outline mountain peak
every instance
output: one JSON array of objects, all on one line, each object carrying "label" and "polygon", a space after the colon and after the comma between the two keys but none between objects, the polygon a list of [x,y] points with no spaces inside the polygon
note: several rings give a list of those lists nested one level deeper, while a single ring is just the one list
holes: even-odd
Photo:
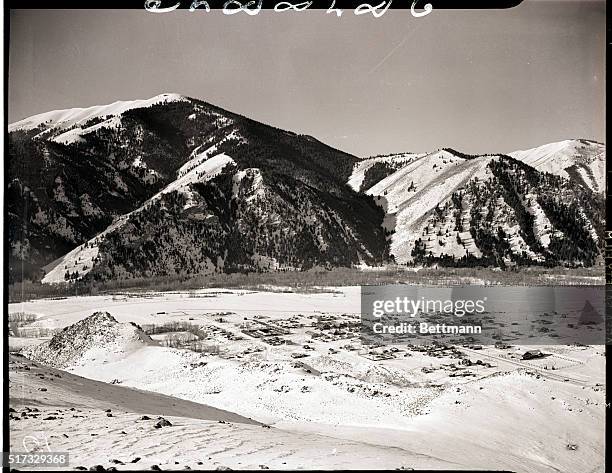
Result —
[{"label": "mountain peak", "polygon": [[540,171],[558,175],[577,182],[584,187],[588,188],[597,193],[603,192],[605,188],[605,145],[592,140],[578,139],[570,139],[551,143],[525,150],[519,150],[508,154],[513,158],[523,162]]},{"label": "mountain peak", "polygon": [[[11,161],[21,165],[11,168],[12,238],[14,276],[22,280],[28,274],[47,283],[65,283],[81,279],[107,280],[132,274],[208,274],[212,272],[344,266],[355,264],[380,264],[387,259],[387,246],[381,226],[383,212],[368,195],[354,193],[345,183],[357,158],[312,138],[272,127],[197,99],[166,92],[148,99],[84,108],[50,112],[11,125],[28,131],[10,133]],[[277,236],[282,232],[297,240],[291,246]],[[122,266],[130,259],[134,266]]]},{"label": "mountain peak", "polygon": [[147,99],[142,99],[118,101],[109,104],[56,110],[45,112],[28,117],[8,125],[8,131],[12,132],[20,130],[26,131],[35,129],[42,126],[46,129],[55,128],[65,129],[83,124],[92,119],[104,117],[116,117],[121,115],[127,111],[132,109],[149,107],[157,104],[192,100],[177,93],[163,93]]}]

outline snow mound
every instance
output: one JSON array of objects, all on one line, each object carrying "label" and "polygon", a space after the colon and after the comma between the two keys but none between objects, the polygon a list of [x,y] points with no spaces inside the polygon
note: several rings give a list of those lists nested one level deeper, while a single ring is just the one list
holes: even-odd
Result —
[{"label": "snow mound", "polygon": [[307,364],[322,373],[330,373],[353,378],[367,383],[378,384],[386,384],[394,386],[407,387],[415,385],[414,379],[406,375],[403,371],[369,362],[365,361],[358,363],[339,360],[326,355],[321,355],[309,359]]},{"label": "snow mound", "polygon": [[28,347],[23,350],[23,355],[31,359],[56,368],[63,368],[84,365],[96,359],[104,362],[119,359],[126,353],[146,345],[152,345],[156,343],[136,325],[132,323],[120,323],[107,312],[97,312],[92,315],[69,326],[57,333],[49,340],[39,345]]}]

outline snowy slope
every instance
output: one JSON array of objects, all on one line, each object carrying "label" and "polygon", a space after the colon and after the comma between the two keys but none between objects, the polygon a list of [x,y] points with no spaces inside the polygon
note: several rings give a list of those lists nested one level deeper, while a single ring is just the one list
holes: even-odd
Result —
[{"label": "snowy slope", "polygon": [[[391,238],[391,252],[399,263],[411,260],[410,254],[417,238],[421,235],[423,224],[428,214],[438,205],[449,199],[454,192],[461,188],[470,180],[476,177],[483,179],[487,176],[486,168],[491,158],[487,157],[468,160],[459,157],[447,151],[443,150],[422,156],[381,181],[366,192],[371,195],[381,196],[387,200],[388,209],[386,213],[394,219],[395,228]],[[462,248],[456,256],[463,256],[466,250]],[[457,253],[446,248],[445,253],[450,254]]]},{"label": "snowy slope", "polygon": [[551,143],[527,150],[521,150],[510,153],[510,156],[527,164],[540,171],[546,172],[577,180],[595,192],[600,193],[605,191],[605,145],[593,141],[583,140],[566,140],[558,142]]},{"label": "snowy slope", "polygon": [[185,210],[194,205],[193,195],[190,189],[191,184],[198,182],[204,182],[213,178],[228,164],[235,164],[232,158],[222,153],[206,159],[207,154],[205,152],[195,156],[181,168],[182,174],[179,178],[171,183],[137,209],[118,218],[108,228],[85,243],[77,247],[62,257],[52,262],[44,268],[46,273],[41,282],[46,283],[64,283],[66,271],[73,273],[78,272],[79,276],[75,279],[80,279],[92,269],[95,259],[99,253],[99,243],[107,234],[123,225],[128,221],[130,216],[138,212],[158,199],[163,195],[173,192],[179,192],[187,196]]},{"label": "snowy slope", "polygon": [[[161,195],[176,191],[184,192],[190,195],[188,190],[190,185],[197,182],[204,182],[213,178],[220,173],[223,168],[229,164],[235,164],[234,159],[222,153],[210,158],[203,160],[201,155],[196,155],[186,166],[193,162],[197,163],[176,180],[171,183],[156,195],[152,197],[150,201],[158,199]],[[186,208],[190,205],[188,201]]]},{"label": "snowy slope", "polygon": [[[111,104],[95,106],[84,108],[77,108],[58,110],[43,113],[32,116],[11,124],[7,127],[9,132],[20,130],[28,131],[41,126],[45,129],[53,129],[57,130],[66,129],[83,124],[92,119],[99,118],[108,118],[104,123],[111,124],[114,118],[132,109],[149,107],[153,105],[170,102],[185,101],[187,99],[178,94],[172,94],[164,93],[148,99],[125,101],[117,101]],[[78,132],[75,130],[71,133],[62,134],[60,138],[56,138],[58,142],[73,141]]]},{"label": "snowy slope", "polygon": [[406,206],[411,199],[417,194],[422,195],[420,191],[425,191],[434,182],[443,182],[453,174],[462,172],[460,165],[464,165],[468,161],[444,150],[422,155],[418,155],[406,165],[391,175],[387,177],[365,192],[377,196],[384,195],[389,204],[389,213],[393,213]]},{"label": "snowy slope", "polygon": [[384,163],[399,167],[419,157],[423,156],[423,154],[407,153],[400,154],[395,154],[386,156],[374,157],[365,159],[355,164],[351,175],[347,183],[354,191],[366,190],[361,188],[366,172],[378,163]]},{"label": "snowy slope", "polygon": [[[332,429],[323,434],[300,432],[272,427],[264,428],[258,422],[230,412],[171,396],[88,379],[14,356],[10,362],[11,378],[19,381],[10,383],[10,401],[11,413],[10,432],[11,450],[23,449],[25,444],[36,453],[49,446],[55,450],[70,453],[70,462],[76,469],[150,471],[157,467],[165,471],[193,470],[200,471],[232,469],[253,471],[269,468],[277,470],[343,470],[351,468],[394,469],[408,464],[422,468],[447,468],[455,464],[403,449],[363,441],[332,438]],[[170,426],[155,428],[159,415],[171,422]],[[44,419],[44,432],[41,432],[41,419]]]}]

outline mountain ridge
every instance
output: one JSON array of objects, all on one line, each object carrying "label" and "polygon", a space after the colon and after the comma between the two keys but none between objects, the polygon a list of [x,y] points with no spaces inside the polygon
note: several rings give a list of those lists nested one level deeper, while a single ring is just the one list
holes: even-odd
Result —
[{"label": "mountain ridge", "polygon": [[[593,265],[601,254],[604,226],[604,200],[596,181],[603,178],[603,145],[581,139],[578,144],[594,166],[587,174],[593,177],[592,186],[584,179],[575,179],[565,171],[568,166],[547,166],[544,159],[538,166],[552,172],[540,171],[530,165],[532,154],[525,151],[515,157],[503,154],[468,155],[445,147],[432,153],[402,154],[372,158],[355,166],[348,184],[372,196],[385,198],[386,224],[391,231],[390,252],[399,263],[419,264],[468,265],[479,264],[505,266],[514,264],[575,265]],[[570,250],[571,241],[579,232],[582,245],[588,248],[582,255]],[[572,143],[566,141],[537,147],[532,152],[541,154],[540,149],[565,149]],[[465,200],[461,205],[458,201],[466,196],[466,186],[473,191],[467,195],[472,201],[478,200],[477,212]],[[368,174],[377,167],[385,169],[374,182],[367,181]],[[484,205],[489,213],[484,223],[477,213],[484,211]],[[488,193],[491,202],[480,202],[482,191]],[[574,159],[585,166],[582,154],[576,153]],[[494,226],[483,233],[479,225]],[[483,183],[496,190],[478,189]],[[555,160],[555,153],[548,153],[547,160]],[[567,165],[570,157],[566,152],[564,158]],[[512,172],[502,168],[507,165],[513,168]],[[580,233],[576,227],[580,225],[584,231]],[[568,215],[579,223],[574,225]]]},{"label": "mountain ridge", "polygon": [[[11,280],[40,279],[50,284],[88,277],[97,280],[165,275],[307,269],[314,266],[382,265],[393,261],[404,264],[493,265],[593,265],[600,253],[603,225],[601,175],[605,166],[605,145],[587,140],[570,140],[506,154],[471,155],[446,147],[430,153],[402,153],[360,159],[307,136],[276,128],[181,94],[161,94],[150,99],[115,102],[108,105],[46,112],[9,124],[9,231]],[[587,238],[585,253],[570,251],[572,237]],[[555,166],[556,153],[560,153],[564,164]],[[490,215],[484,220],[475,214],[487,210]],[[442,234],[431,238],[429,229]],[[489,196],[486,203],[476,193]],[[501,208],[494,216],[490,208]]]},{"label": "mountain ridge", "polygon": [[[126,269],[120,255],[134,250],[135,241],[124,247],[131,235],[106,244],[110,254],[88,256],[90,260],[64,268],[72,279],[103,260],[117,265],[97,276],[110,279],[118,274],[173,274],[186,265],[189,271],[200,271],[205,266],[214,271],[255,271],[265,267],[303,268],[320,265],[345,266],[362,263],[379,264],[387,259],[382,227],[382,213],[370,197],[354,192],[344,184],[357,158],[311,138],[265,125],[199,100],[168,94],[143,101],[147,106],[135,109],[132,101],[91,108],[48,113],[13,124],[9,137],[9,183],[13,280],[44,277],[38,270],[110,228],[112,234],[125,230],[122,223],[131,213],[147,204],[151,219],[160,219],[158,228],[147,228],[163,243],[146,255],[137,255],[143,267]],[[199,260],[185,261],[187,247],[204,238],[206,242]],[[228,157],[227,165],[212,177],[205,163],[219,155]],[[168,268],[160,268],[155,262],[176,247],[184,248]],[[239,186],[255,178],[261,188],[256,199]],[[298,242],[293,248],[280,238],[282,233]],[[163,227],[162,219],[169,216],[175,228]],[[275,218],[260,219],[270,206]],[[141,246],[149,241],[147,235],[141,234]],[[185,185],[177,185],[186,176],[190,176]],[[109,107],[118,114],[108,116]],[[20,277],[21,263],[26,267]],[[218,202],[211,206],[207,198]],[[186,196],[187,202],[177,203]]]}]

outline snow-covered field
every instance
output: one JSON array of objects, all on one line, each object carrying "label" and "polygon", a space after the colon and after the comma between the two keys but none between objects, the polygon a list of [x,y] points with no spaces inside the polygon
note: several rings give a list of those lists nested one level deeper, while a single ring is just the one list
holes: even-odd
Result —
[{"label": "snow-covered field", "polygon": [[[11,451],[46,450],[70,452],[70,467],[90,468],[97,465],[120,470],[149,470],[154,464],[164,470],[205,469],[259,469],[264,467],[278,469],[346,468],[354,465],[357,457],[362,468],[394,468],[410,465],[418,465],[424,468],[443,468],[448,466],[447,462],[410,453],[400,448],[374,445],[306,432],[293,432],[269,427],[231,413],[151,393],[85,379],[16,357],[10,362],[11,398]],[[155,428],[159,415],[169,421],[171,426]]]},{"label": "snow-covered field", "polygon": [[[107,459],[137,455],[147,460],[136,468],[167,461],[171,452],[181,466],[196,459],[179,453],[182,436],[188,440],[184,451],[198,451],[211,435],[221,435],[232,447],[221,445],[217,452],[232,452],[195,467],[212,469],[220,464],[234,468],[266,466],[278,468],[390,468],[397,467],[462,469],[473,468],[509,469],[515,471],[604,471],[605,368],[604,347],[562,346],[537,347],[550,354],[546,359],[525,361],[520,358],[526,347],[469,349],[459,348],[429,352],[398,345],[379,360],[362,347],[353,328],[360,312],[359,287],[348,287],[315,294],[212,289],[184,292],[135,294],[44,300],[9,305],[9,312],[36,314],[35,327],[62,329],[101,311],[110,313],[119,325],[112,343],[81,344],[61,359],[67,372],[118,386],[142,389],[224,410],[271,425],[271,430],[254,427],[224,427],[223,434],[212,432],[220,426],[191,419],[175,421],[180,428],[159,429],[151,440],[150,430],[138,426],[132,413],[109,419],[92,411],[82,423],[67,419],[54,423],[58,443],[81,456],[103,449]],[[197,325],[205,335],[206,349],[170,348],[144,337],[137,337],[125,322],[134,322],[144,328],[172,323]],[[108,427],[113,436],[84,444],[61,436],[70,429],[82,436],[94,425]],[[14,436],[23,435],[39,424],[20,421],[10,425]],[[47,359],[48,347],[29,351],[40,363]],[[458,352],[472,364],[467,367],[459,363]],[[185,333],[183,324],[175,331]],[[46,404],[58,401],[50,397]]]}]

